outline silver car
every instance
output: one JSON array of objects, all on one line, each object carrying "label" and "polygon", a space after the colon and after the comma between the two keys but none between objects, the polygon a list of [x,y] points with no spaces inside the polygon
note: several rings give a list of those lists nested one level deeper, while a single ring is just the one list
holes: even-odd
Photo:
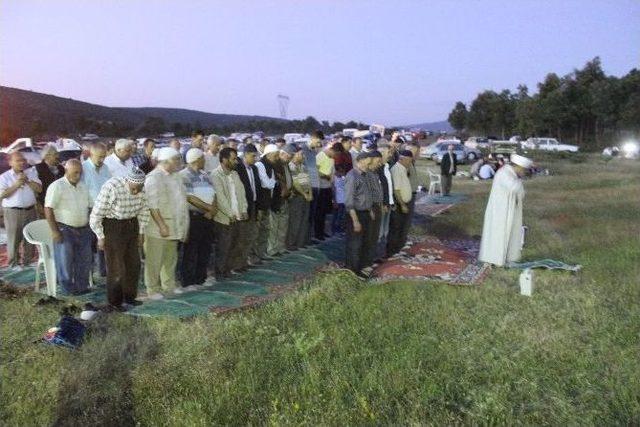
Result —
[{"label": "silver car", "polygon": [[[457,162],[459,164],[465,163],[467,160],[467,152],[462,144],[454,144],[453,152],[455,153]],[[436,152],[434,161],[438,164],[441,164],[443,156],[447,153],[449,144],[443,144],[443,146],[439,147],[437,152]]]}]

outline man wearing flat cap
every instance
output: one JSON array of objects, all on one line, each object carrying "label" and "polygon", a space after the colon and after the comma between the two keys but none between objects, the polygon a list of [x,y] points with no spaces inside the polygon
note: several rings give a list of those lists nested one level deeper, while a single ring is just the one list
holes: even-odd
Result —
[{"label": "man wearing flat cap", "polygon": [[368,173],[371,160],[370,154],[365,152],[360,152],[356,157],[356,163],[346,177],[345,188],[345,209],[349,216],[346,221],[346,233],[345,266],[357,274],[362,276],[362,269],[366,267],[365,262],[367,254],[367,238],[369,231],[370,224],[374,214],[372,210],[373,202],[370,186],[367,180],[366,174]]},{"label": "man wearing flat cap", "polygon": [[104,251],[107,268],[107,278],[106,282],[108,302],[113,309],[120,311],[127,310],[123,304],[132,305],[138,305],[142,303],[136,299],[140,272],[140,261],[139,248],[144,240],[144,232],[149,220],[149,211],[145,194],[143,190],[146,175],[140,169],[131,168],[125,177],[112,177],[101,188],[94,202],[89,221],[90,228],[97,236],[97,245],[99,249]]},{"label": "man wearing flat cap", "polygon": [[520,261],[522,245],[522,223],[523,203],[525,192],[521,179],[531,167],[533,163],[529,158],[512,153],[510,164],[506,164],[496,172],[485,213],[479,259],[481,261],[499,266],[503,266],[510,262]]}]

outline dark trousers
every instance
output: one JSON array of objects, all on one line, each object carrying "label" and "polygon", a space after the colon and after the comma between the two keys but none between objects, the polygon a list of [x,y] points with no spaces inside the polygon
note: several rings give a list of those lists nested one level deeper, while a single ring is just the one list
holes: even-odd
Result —
[{"label": "dark trousers", "polygon": [[451,190],[452,184],[452,175],[443,175],[445,174],[441,175],[442,195],[449,195]]},{"label": "dark trousers", "polygon": [[87,290],[89,286],[89,277],[91,273],[92,259],[91,245],[92,233],[89,226],[79,227],[72,227],[58,222],[58,228],[62,235],[62,242],[58,243],[54,241],[53,248],[56,269],[57,283],[68,293],[72,294]]},{"label": "dark trousers", "polygon": [[408,232],[410,225],[410,212],[403,213],[399,205],[392,211],[390,220],[389,233],[387,240],[387,255],[391,256],[399,252],[406,243]]},{"label": "dark trousers", "polygon": [[251,255],[252,249],[255,245],[257,234],[257,222],[254,218],[241,221],[237,221],[234,225],[235,238],[232,241],[228,263],[230,268],[231,269],[235,270],[247,267],[248,263],[249,255]]},{"label": "dark trousers", "polygon": [[110,304],[118,306],[125,302],[130,302],[136,299],[140,273],[139,238],[138,222],[136,218],[121,220],[106,218],[102,221],[105,236],[104,245],[105,258],[107,266],[107,297]]},{"label": "dark trousers", "polygon": [[346,212],[345,207],[343,203],[338,203],[336,207],[333,212],[331,227],[332,233],[339,233],[345,231],[345,224]]},{"label": "dark trousers", "polygon": [[307,244],[309,232],[309,215],[310,203],[302,196],[298,194],[289,199],[289,221],[286,240],[286,249],[293,250],[304,246]]},{"label": "dark trousers", "polygon": [[212,251],[213,223],[211,220],[205,218],[202,214],[194,212],[190,212],[190,219],[188,236],[186,241],[182,246],[182,257],[180,265],[182,286],[198,285],[203,284],[207,277],[207,267]]},{"label": "dark trousers", "polygon": [[382,210],[380,204],[375,204],[372,208],[374,215],[374,219],[370,219],[370,223],[367,231],[366,238],[365,251],[362,262],[363,268],[372,264],[377,257],[377,245],[382,219]]},{"label": "dark trousers", "polygon": [[361,231],[357,233],[354,231],[353,222],[350,216],[346,219],[346,240],[345,267],[357,273],[364,268],[363,259],[366,251],[367,235],[370,225],[370,215],[369,211],[356,211],[357,216],[362,227]]},{"label": "dark trousers", "polygon": [[239,231],[238,223],[234,222],[227,225],[221,223],[215,222],[216,246],[216,251],[215,256],[216,260],[215,267],[215,276],[228,275],[232,267],[231,262],[232,262],[231,251],[232,245],[238,244]]},{"label": "dark trousers", "polygon": [[324,240],[325,236],[326,214],[332,210],[332,192],[331,188],[318,188],[318,195],[314,218],[314,232],[316,239]]},{"label": "dark trousers", "polygon": [[308,233],[307,244],[311,244],[311,238],[315,236],[315,217],[318,204],[319,188],[312,188],[312,201],[310,202],[308,220]]}]

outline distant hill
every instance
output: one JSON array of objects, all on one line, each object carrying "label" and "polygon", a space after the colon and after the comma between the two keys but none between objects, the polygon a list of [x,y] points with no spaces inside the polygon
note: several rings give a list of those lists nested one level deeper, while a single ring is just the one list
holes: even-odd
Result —
[{"label": "distant hill", "polygon": [[283,119],[261,116],[217,114],[185,109],[167,108],[130,108],[108,107],[56,96],[9,87],[0,86],[0,137],[5,144],[19,136],[32,136],[38,134],[49,134],[64,133],[73,134],[89,132],[107,136],[143,133],[154,133],[150,130],[161,132],[170,130],[184,131],[200,127],[209,129],[241,125],[246,123],[260,121],[283,122]]},{"label": "distant hill", "polygon": [[408,129],[411,128],[417,128],[423,130],[428,130],[437,132],[442,131],[451,132],[454,130],[447,121],[437,121],[439,122],[434,122],[415,124],[402,126],[400,127]]}]

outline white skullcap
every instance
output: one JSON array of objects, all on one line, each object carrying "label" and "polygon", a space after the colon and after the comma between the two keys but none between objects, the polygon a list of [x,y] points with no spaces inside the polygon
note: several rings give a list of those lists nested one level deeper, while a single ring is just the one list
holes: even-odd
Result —
[{"label": "white skullcap", "polygon": [[510,161],[514,164],[522,167],[526,169],[530,169],[533,165],[533,161],[526,157],[516,154],[511,154]]},{"label": "white skullcap", "polygon": [[264,149],[263,154],[263,156],[274,152],[278,152],[279,150],[278,146],[275,144],[267,144]]},{"label": "white skullcap", "polygon": [[158,148],[154,148],[154,150],[152,152],[151,157],[152,159],[156,159],[157,161],[158,154],[160,149]]},{"label": "white skullcap", "polygon": [[190,164],[191,163],[199,159],[204,156],[204,154],[202,150],[198,148],[192,148],[187,151],[186,156],[186,162]]},{"label": "white skullcap", "polygon": [[157,160],[160,162],[169,160],[175,157],[179,157],[180,153],[175,149],[171,147],[162,147],[158,152],[157,156]]},{"label": "white skullcap", "polygon": [[134,144],[134,143],[132,140],[124,138],[116,140],[115,147],[113,147],[117,150],[120,149],[125,148]]}]

